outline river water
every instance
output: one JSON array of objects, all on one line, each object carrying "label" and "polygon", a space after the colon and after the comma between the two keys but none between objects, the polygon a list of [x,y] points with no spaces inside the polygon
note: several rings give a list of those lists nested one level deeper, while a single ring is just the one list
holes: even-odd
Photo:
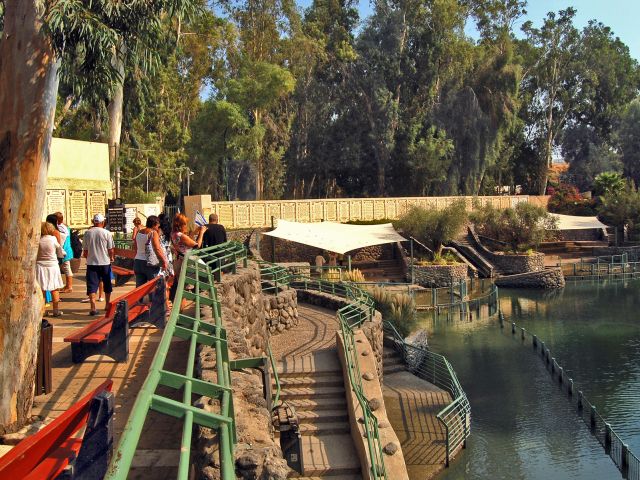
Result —
[{"label": "river water", "polygon": [[[612,461],[576,414],[531,347],[530,340],[524,347],[518,335],[512,336],[509,328],[500,329],[496,316],[468,321],[435,321],[426,314],[421,323],[431,333],[430,344],[434,351],[444,354],[453,365],[472,405],[472,434],[465,449],[439,479],[521,479],[562,480],[585,479],[602,480],[622,478]],[[635,453],[640,453],[640,281],[576,284],[554,293],[525,290],[500,290],[500,306],[507,322],[513,321],[541,339],[575,382],[576,390],[581,390]]]}]

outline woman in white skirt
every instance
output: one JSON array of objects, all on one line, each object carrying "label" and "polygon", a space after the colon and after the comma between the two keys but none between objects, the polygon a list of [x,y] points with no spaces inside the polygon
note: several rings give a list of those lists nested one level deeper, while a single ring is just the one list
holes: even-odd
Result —
[{"label": "woman in white skirt", "polygon": [[60,317],[63,313],[59,308],[59,294],[58,290],[64,286],[59,265],[58,258],[64,257],[64,251],[55,236],[55,228],[50,222],[42,222],[41,227],[41,237],[39,243],[36,266],[36,278],[45,296],[47,291],[51,291],[53,311],[46,314],[56,317]]}]

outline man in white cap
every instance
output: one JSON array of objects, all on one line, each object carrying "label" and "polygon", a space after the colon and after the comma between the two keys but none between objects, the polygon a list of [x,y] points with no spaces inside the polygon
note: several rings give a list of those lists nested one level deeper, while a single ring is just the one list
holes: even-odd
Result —
[{"label": "man in white cap", "polygon": [[87,293],[89,297],[90,305],[90,315],[96,315],[98,312],[96,306],[96,295],[100,282],[103,282],[104,290],[106,299],[105,308],[109,305],[111,294],[113,289],[111,281],[111,264],[114,260],[114,250],[115,246],[111,233],[104,228],[105,217],[99,213],[93,216],[93,228],[91,228],[84,234],[83,245],[83,255],[86,259],[87,267],[86,275],[87,285]]}]

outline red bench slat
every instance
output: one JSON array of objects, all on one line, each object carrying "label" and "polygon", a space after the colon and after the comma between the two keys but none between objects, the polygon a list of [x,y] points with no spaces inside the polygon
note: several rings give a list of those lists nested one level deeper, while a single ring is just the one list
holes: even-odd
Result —
[{"label": "red bench slat", "polygon": [[112,265],[112,270],[114,274],[124,276],[130,275],[129,276],[135,275],[135,273],[133,270],[125,268],[120,266],[114,265]]},{"label": "red bench slat", "polygon": [[82,438],[72,438],[67,440],[57,449],[46,458],[28,475],[23,480],[38,480],[54,478],[62,472],[70,462],[70,459],[76,458],[82,444]]},{"label": "red bench slat", "polygon": [[[58,449],[67,449],[71,446],[67,441],[86,424],[90,412],[91,400],[102,391],[111,391],[113,381],[107,380],[73,405],[64,413],[37,433],[24,439],[10,451],[0,458],[0,478],[15,479],[21,479],[31,475],[36,467],[50,457],[55,456]],[[41,476],[32,478],[49,478],[54,475]],[[53,466],[57,468],[57,464],[53,461]]]},{"label": "red bench slat", "polygon": [[114,255],[118,257],[120,257],[134,259],[136,255],[136,250],[130,249],[125,249],[115,248],[114,251]]},{"label": "red bench slat", "polygon": [[146,305],[138,305],[138,302],[145,296],[153,293],[156,287],[157,278],[156,278],[117,298],[109,303],[107,310],[104,316],[64,338],[64,342],[77,343],[81,342],[92,343],[100,343],[106,339],[111,329],[111,325],[115,314],[117,303],[124,300],[128,301],[129,309],[129,316],[128,320],[131,321],[150,308]]}]

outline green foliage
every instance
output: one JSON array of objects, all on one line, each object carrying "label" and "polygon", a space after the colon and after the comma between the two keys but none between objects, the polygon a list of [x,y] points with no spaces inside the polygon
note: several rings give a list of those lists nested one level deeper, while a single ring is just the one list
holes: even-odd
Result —
[{"label": "green foliage", "polygon": [[592,216],[596,214],[594,209],[595,203],[593,200],[583,197],[575,186],[568,184],[562,183],[556,187],[549,187],[546,192],[551,196],[547,207],[550,212],[569,215],[586,216]]},{"label": "green foliage", "polygon": [[622,154],[622,162],[624,166],[624,173],[629,177],[637,184],[640,182],[640,133],[640,98],[636,98],[626,106],[621,116],[620,123],[615,135]]},{"label": "green foliage", "polygon": [[636,230],[640,224],[640,193],[632,182],[628,181],[623,189],[609,192],[601,197],[601,204],[598,209],[600,218],[607,224],[612,225],[621,230],[626,226],[631,230]]},{"label": "green foliage", "polygon": [[436,255],[440,254],[443,245],[453,239],[459,234],[467,219],[466,207],[464,201],[458,200],[441,210],[427,209],[420,207],[413,207],[397,221],[393,225],[407,235],[412,236],[429,247]]},{"label": "green foliage", "polygon": [[482,235],[509,244],[513,253],[530,249],[535,249],[543,241],[549,238],[557,228],[557,222],[544,208],[520,201],[514,208],[498,209],[488,204],[484,206],[477,206],[471,214],[471,219],[475,226],[477,232]]},{"label": "green foliage", "polygon": [[625,187],[626,183],[623,177],[619,173],[607,171],[609,172],[603,172],[596,176],[594,183],[594,193],[599,196],[619,194]]}]

